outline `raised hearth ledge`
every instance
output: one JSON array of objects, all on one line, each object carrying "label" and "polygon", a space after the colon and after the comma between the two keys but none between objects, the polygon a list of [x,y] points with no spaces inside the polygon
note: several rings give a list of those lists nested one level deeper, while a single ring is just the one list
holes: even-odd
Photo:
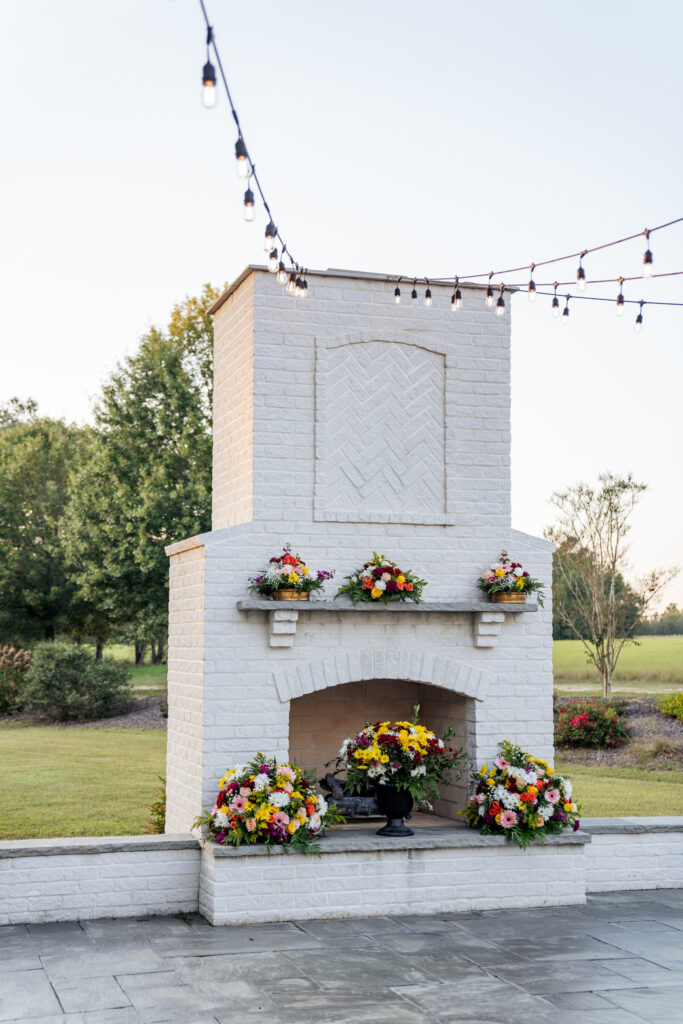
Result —
[{"label": "raised hearth ledge", "polygon": [[[516,845],[502,836],[483,835],[478,831],[462,825],[416,828],[413,836],[403,837],[379,837],[376,828],[345,830],[343,828],[330,830],[319,842],[321,855],[330,854],[445,849],[500,848],[507,847],[517,849]],[[202,848],[214,858],[232,857],[285,855],[282,847],[267,848],[263,845],[233,847],[223,846],[211,842],[201,841]],[[581,830],[547,837],[545,845],[573,845],[582,846],[591,842],[591,836]]]},{"label": "raised hearth ledge", "polygon": [[351,612],[359,615],[394,614],[471,614],[473,623],[473,645],[482,648],[495,647],[505,616],[536,612],[538,604],[495,604],[475,599],[447,601],[428,601],[419,603],[398,601],[354,604],[347,596],[337,600],[316,600],[291,602],[252,598],[237,600],[237,609],[241,612],[266,612],[268,617],[269,646],[274,647],[293,647],[299,614],[326,613],[338,614]]}]

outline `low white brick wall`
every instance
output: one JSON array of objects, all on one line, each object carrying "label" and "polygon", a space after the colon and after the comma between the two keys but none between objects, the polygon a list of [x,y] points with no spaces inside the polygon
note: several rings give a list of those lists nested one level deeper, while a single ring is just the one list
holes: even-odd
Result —
[{"label": "low white brick wall", "polygon": [[586,892],[592,892],[683,887],[683,818],[665,817],[635,818],[587,819],[584,824],[592,840],[586,851]]},{"label": "low white brick wall", "polygon": [[683,818],[632,818],[628,819],[585,819],[580,833],[564,835],[523,851],[497,837],[484,837],[465,828],[420,830],[412,840],[380,839],[371,832],[333,831],[323,841],[323,856],[283,855],[281,849],[268,854],[265,848],[202,848],[192,835],[54,839],[0,842],[0,925],[199,911],[214,925],[312,919],[583,904],[586,893],[635,889],[683,888]]},{"label": "low white brick wall", "polygon": [[200,849],[198,842],[191,835],[173,836],[109,837],[0,842],[0,924],[48,922],[148,914],[159,915],[197,911]]},{"label": "low white brick wall", "polygon": [[585,903],[585,845],[589,837],[568,834],[523,852],[500,837],[485,837],[466,829],[436,829],[431,835],[407,840],[385,839],[338,832],[322,841],[322,856],[286,856],[279,850],[269,855],[263,848],[231,849],[209,845],[202,849],[199,910],[213,925],[356,917],[568,905]]}]

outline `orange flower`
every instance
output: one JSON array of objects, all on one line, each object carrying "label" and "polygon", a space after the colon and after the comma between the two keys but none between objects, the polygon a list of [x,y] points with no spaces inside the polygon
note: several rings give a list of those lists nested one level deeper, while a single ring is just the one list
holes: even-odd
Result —
[{"label": "orange flower", "polygon": [[412,583],[406,583],[405,585],[405,589],[410,592],[413,591],[414,588]]},{"label": "orange flower", "polygon": [[315,812],[315,805],[311,803],[310,803],[306,805],[307,812],[309,816],[313,816]]},{"label": "orange flower", "polygon": [[399,582],[397,580],[397,587],[399,591],[402,591],[405,587],[406,586],[405,583]]}]

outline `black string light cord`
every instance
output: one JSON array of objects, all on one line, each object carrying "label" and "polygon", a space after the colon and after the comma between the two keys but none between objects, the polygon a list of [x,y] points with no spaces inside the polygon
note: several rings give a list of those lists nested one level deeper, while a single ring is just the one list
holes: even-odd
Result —
[{"label": "black string light cord", "polygon": [[[245,194],[245,206],[254,204],[252,193],[251,204],[247,203],[247,197],[251,192],[251,182],[255,184],[262,203],[269,220],[266,230],[266,239],[278,240],[280,244],[281,259],[277,262],[277,249],[271,250],[270,262],[276,265],[269,268],[278,274],[278,281],[287,285],[287,291],[301,298],[307,294],[308,284],[306,280],[304,267],[296,260],[276,225],[254,163],[251,159],[237,111],[235,107],[213,30],[204,1],[199,0],[207,31],[207,53],[212,49],[228,101],[231,114],[236,126],[238,134],[236,153],[238,159],[246,160],[249,172],[246,176],[249,190]],[[208,85],[210,86],[212,69],[207,58],[207,64],[204,70],[205,86],[207,82],[206,69],[210,68]],[[287,275],[283,261],[285,255],[289,262],[291,270]]]},{"label": "black string light cord", "polygon": [[[645,230],[609,242],[562,256],[553,258],[500,271],[492,271],[475,274],[458,274],[459,281],[474,280],[492,277],[506,276],[529,269],[533,269],[572,259],[582,259],[589,254],[631,241],[640,237],[644,237],[649,241],[649,236],[655,232],[683,222],[683,216],[650,229]],[[432,280],[439,283],[451,283],[455,277],[451,274],[444,277],[433,277]],[[652,259],[645,261],[651,266]]]}]

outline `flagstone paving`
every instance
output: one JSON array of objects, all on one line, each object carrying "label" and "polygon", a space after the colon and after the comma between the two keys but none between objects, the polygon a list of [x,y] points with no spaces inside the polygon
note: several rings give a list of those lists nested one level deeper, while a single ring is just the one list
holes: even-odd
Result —
[{"label": "flagstone paving", "polygon": [[592,895],[584,907],[358,919],[213,928],[197,915],[0,927],[0,1021],[39,1024],[296,1024],[546,1024],[683,1024],[683,890]]}]

